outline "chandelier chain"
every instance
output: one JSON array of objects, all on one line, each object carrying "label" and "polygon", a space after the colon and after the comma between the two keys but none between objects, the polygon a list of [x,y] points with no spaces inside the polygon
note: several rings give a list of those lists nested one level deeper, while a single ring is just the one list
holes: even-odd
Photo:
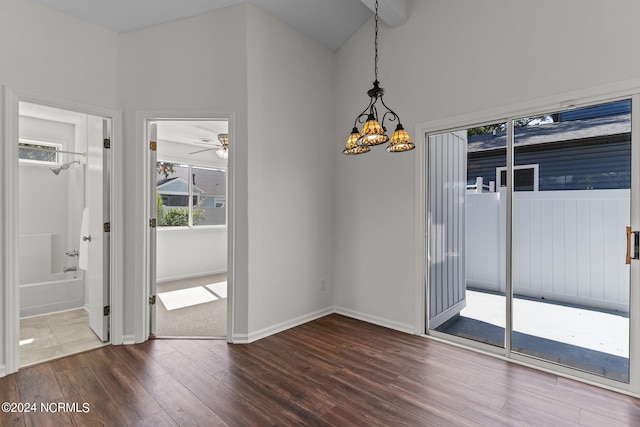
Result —
[{"label": "chandelier chain", "polygon": [[375,49],[374,62],[374,67],[375,81],[378,81],[378,0],[376,0],[375,5],[375,46],[374,44]]}]

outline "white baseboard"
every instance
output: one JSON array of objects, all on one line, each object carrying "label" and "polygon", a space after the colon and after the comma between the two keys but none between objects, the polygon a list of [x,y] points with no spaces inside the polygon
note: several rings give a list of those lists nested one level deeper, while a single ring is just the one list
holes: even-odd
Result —
[{"label": "white baseboard", "polygon": [[414,334],[415,329],[414,325],[402,323],[363,313],[341,307],[334,307],[334,312],[338,314],[342,315],[373,324],[406,333]]},{"label": "white baseboard", "polygon": [[312,313],[307,314],[291,320],[287,321],[247,334],[233,334],[231,341],[234,344],[247,344],[269,336],[334,313],[342,315],[373,324],[402,332],[412,334],[416,333],[414,325],[397,322],[348,309],[334,306],[325,308]]},{"label": "white baseboard", "polygon": [[4,364],[2,365],[0,365],[0,378],[5,377],[7,375],[6,372],[6,368]]},{"label": "white baseboard", "polygon": [[[122,344],[125,345],[129,345],[136,344],[135,335],[124,335]],[[116,344],[118,343],[113,343]]]},{"label": "white baseboard", "polygon": [[204,276],[211,275],[227,273],[226,269],[217,271],[205,272],[194,274],[185,275],[172,277],[162,278],[157,278],[155,283],[162,283],[179,280],[190,279]]},{"label": "white baseboard", "polygon": [[286,330],[325,316],[334,312],[333,307],[329,307],[322,309],[275,325],[247,334],[237,334],[233,336],[233,344],[245,344],[253,342],[266,337]]}]

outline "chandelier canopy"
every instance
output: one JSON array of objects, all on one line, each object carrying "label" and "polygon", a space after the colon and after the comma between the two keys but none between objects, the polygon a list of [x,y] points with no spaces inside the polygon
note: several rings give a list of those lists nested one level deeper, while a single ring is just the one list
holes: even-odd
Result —
[{"label": "chandelier canopy", "polygon": [[[362,154],[370,151],[369,147],[382,144],[389,141],[386,151],[391,152],[399,152],[413,150],[415,146],[408,134],[401,124],[399,116],[383,102],[384,89],[380,85],[378,78],[378,0],[375,1],[375,44],[374,71],[375,79],[372,87],[367,93],[370,98],[369,105],[356,117],[352,131],[347,140],[345,148],[342,153],[348,155]],[[397,121],[396,128],[390,140],[386,133],[385,121]],[[377,106],[378,100],[385,110],[380,117]],[[358,130],[358,123],[364,123],[361,131]]]}]

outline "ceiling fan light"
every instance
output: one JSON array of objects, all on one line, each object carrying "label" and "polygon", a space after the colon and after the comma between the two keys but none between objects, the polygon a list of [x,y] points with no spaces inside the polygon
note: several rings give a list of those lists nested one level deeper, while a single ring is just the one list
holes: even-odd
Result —
[{"label": "ceiling fan light", "polygon": [[398,124],[394,133],[386,150],[388,152],[400,152],[412,150],[415,146],[410,137],[406,131],[403,127],[402,124]]},{"label": "ceiling fan light", "polygon": [[224,159],[228,159],[228,148],[227,146],[223,146],[217,149],[216,150],[216,154],[219,158]]}]

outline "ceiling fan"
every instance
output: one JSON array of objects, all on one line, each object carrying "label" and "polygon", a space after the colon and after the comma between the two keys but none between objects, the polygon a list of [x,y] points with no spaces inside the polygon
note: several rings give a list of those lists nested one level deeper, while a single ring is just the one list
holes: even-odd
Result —
[{"label": "ceiling fan", "polygon": [[211,145],[211,147],[189,153],[190,155],[212,150],[216,150],[216,155],[223,159],[228,159],[228,143],[229,139],[227,133],[218,134],[218,141],[210,138],[201,138],[195,143],[200,144]]}]

